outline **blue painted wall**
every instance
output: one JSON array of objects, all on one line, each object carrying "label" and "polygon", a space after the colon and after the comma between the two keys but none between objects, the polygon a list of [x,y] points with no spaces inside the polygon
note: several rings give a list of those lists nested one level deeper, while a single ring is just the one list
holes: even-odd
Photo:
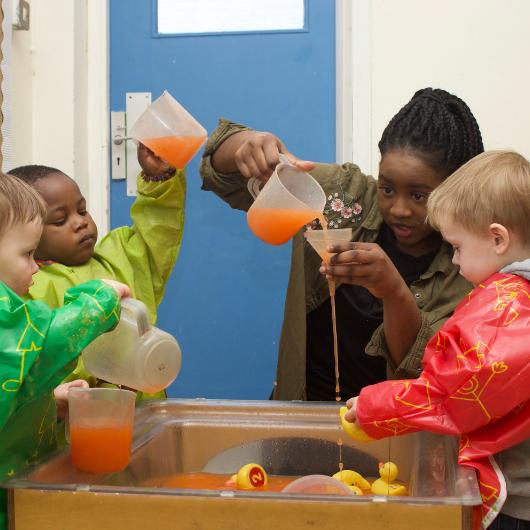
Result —
[{"label": "blue painted wall", "polygon": [[[335,4],[327,0],[308,0],[307,32],[158,37],[154,34],[153,5],[145,0],[111,0],[111,111],[125,110],[125,92],[151,92],[154,100],[165,88],[194,115],[211,134],[220,116],[276,133],[294,153],[305,159],[333,162],[335,155]],[[174,334],[183,350],[183,370],[168,392],[171,397],[190,397],[267,399],[273,385],[291,246],[271,247],[256,239],[247,228],[245,214],[231,209],[212,194],[200,190],[199,159],[197,155],[187,168],[186,224],[181,252],[159,312],[158,326]],[[126,196],[125,182],[111,182],[111,220],[113,228],[130,223],[129,210],[132,200]]]}]

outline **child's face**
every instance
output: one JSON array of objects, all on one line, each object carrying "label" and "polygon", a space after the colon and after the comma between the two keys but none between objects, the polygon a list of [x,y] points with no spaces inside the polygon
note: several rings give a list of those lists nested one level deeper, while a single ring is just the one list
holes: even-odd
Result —
[{"label": "child's face", "polygon": [[48,215],[44,227],[42,238],[36,252],[36,259],[51,260],[70,266],[80,265],[87,262],[93,255],[97,237],[97,228],[86,208],[86,202],[77,185],[72,179],[62,173],[53,173],[36,181],[34,187],[41,194],[48,206]]},{"label": "child's face", "polygon": [[31,222],[26,224],[18,223],[9,227],[0,239],[0,280],[20,296],[24,296],[28,291],[29,287],[33,284],[32,276],[38,271],[38,267],[35,262],[34,257],[34,253],[38,245],[43,230],[43,226],[40,219],[36,219]]},{"label": "child's face", "polygon": [[490,234],[480,235],[471,232],[449,219],[445,219],[440,225],[441,232],[445,240],[453,246],[454,252],[452,263],[460,267],[460,274],[466,278],[469,282],[476,286],[496,272],[506,264],[495,251],[495,240]]},{"label": "child's face", "polygon": [[405,150],[394,150],[385,153],[380,161],[378,183],[378,206],[385,222],[394,233],[398,246],[402,251],[414,256],[419,256],[436,249],[440,242],[439,236],[425,221],[427,212],[426,205],[429,194],[442,182],[443,176],[417,156]]}]

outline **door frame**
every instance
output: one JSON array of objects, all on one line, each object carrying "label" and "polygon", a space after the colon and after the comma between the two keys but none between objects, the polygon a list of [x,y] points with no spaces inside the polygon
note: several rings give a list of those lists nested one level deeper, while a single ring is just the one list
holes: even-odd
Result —
[{"label": "door frame", "polygon": [[372,174],[371,149],[371,130],[372,120],[371,97],[371,0],[336,0],[336,159],[337,163],[354,162],[367,174]]},{"label": "door frame", "polygon": [[110,92],[109,0],[90,0],[90,2],[77,2],[80,9],[76,11],[75,24],[79,50],[86,49],[86,54],[80,52],[76,58],[81,62],[81,68],[77,67],[75,77],[80,86],[86,87],[86,112],[87,120],[86,127],[79,123],[76,127],[76,135],[75,149],[83,160],[83,152],[87,154],[84,166],[87,177],[84,187],[91,213],[102,236],[110,230]]}]

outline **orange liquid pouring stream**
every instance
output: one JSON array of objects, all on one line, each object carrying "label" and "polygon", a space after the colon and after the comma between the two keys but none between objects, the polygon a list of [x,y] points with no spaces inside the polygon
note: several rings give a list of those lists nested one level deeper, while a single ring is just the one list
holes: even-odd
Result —
[{"label": "orange liquid pouring stream", "polygon": [[[335,376],[336,383],[335,387],[336,399],[337,403],[341,402],[340,389],[339,354],[338,349],[338,338],[336,322],[336,313],[335,294],[336,286],[334,280],[328,280],[332,313],[333,345],[334,356]],[[316,218],[318,218],[323,229],[326,250],[331,243],[328,233],[326,218],[321,214]],[[338,467],[340,472],[342,473],[344,465],[342,459],[342,438],[338,437],[337,443],[339,450],[339,460]],[[331,254],[326,251],[321,251],[320,255],[325,263],[329,263],[331,256]],[[339,419],[339,429],[341,429],[341,423]]]},{"label": "orange liquid pouring stream", "polygon": [[[340,392],[338,349],[338,339],[336,323],[335,284],[335,280],[328,280],[329,289],[331,302],[332,316],[333,340],[333,344],[335,367],[335,375],[336,383],[335,390],[337,403],[341,401]],[[326,248],[331,244],[331,240],[328,235],[327,222],[326,218],[320,213],[317,218],[319,219],[320,223],[323,228],[323,232]],[[321,257],[325,263],[329,263],[331,256],[327,251],[321,251]]]},{"label": "orange liquid pouring stream", "polygon": [[[330,244],[332,239],[328,237],[327,220],[320,211],[274,208],[250,208],[247,214],[247,223],[256,236],[269,244],[278,245],[284,244],[296,234],[301,227],[315,219],[319,220],[323,229],[326,249]],[[338,340],[336,322],[335,287],[335,280],[328,280],[332,312],[333,342],[336,386],[335,384],[336,401],[341,402],[340,387],[338,349]],[[342,460],[342,441],[340,437],[338,441],[339,451],[339,468],[342,472],[343,465]],[[325,250],[320,250],[320,255],[325,263],[329,263],[331,255]]]}]

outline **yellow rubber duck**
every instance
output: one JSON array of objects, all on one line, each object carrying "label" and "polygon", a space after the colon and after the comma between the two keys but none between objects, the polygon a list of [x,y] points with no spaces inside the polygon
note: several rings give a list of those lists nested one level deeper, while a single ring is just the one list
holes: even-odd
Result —
[{"label": "yellow rubber duck", "polygon": [[362,475],[355,471],[351,470],[343,470],[336,473],[331,477],[347,485],[352,491],[356,495],[364,495],[363,490],[370,490],[370,484]]},{"label": "yellow rubber duck", "polygon": [[394,482],[397,478],[399,470],[396,464],[392,462],[387,462],[385,463],[379,463],[379,473],[381,477],[373,482],[371,488],[371,493],[378,495],[390,495],[392,496],[407,495],[407,488],[402,484]]},{"label": "yellow rubber duck", "polygon": [[233,475],[227,485],[231,485],[232,483],[239,489],[247,490],[258,489],[262,489],[266,487],[268,482],[268,477],[263,467],[255,463],[250,463],[241,467],[237,473]]},{"label": "yellow rubber duck", "polygon": [[352,438],[357,441],[364,443],[372,441],[374,439],[367,435],[357,422],[352,423],[346,420],[344,417],[348,410],[346,406],[341,406],[339,412],[342,426],[345,432]]}]

